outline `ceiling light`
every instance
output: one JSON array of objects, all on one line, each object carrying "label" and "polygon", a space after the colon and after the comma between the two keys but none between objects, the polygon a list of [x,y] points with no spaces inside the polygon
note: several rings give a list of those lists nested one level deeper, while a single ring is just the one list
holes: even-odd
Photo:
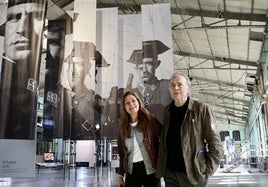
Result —
[{"label": "ceiling light", "polygon": [[255,74],[251,74],[247,73],[246,76],[249,78],[255,79],[256,77],[256,75]]},{"label": "ceiling light", "polygon": [[248,97],[251,97],[253,95],[250,93],[245,93],[244,95]]},{"label": "ceiling light", "polygon": [[241,21],[240,19],[237,26],[241,26]]},{"label": "ceiling light", "polygon": [[254,90],[254,84],[249,82],[247,82],[246,86],[247,84],[247,90],[251,92]]},{"label": "ceiling light", "polygon": [[96,129],[100,129],[100,125],[98,124],[96,124],[95,127]]},{"label": "ceiling light", "polygon": [[222,57],[222,61],[226,61],[227,59],[227,57]]},{"label": "ceiling light", "polygon": [[247,107],[243,107],[243,111],[248,111],[248,108]]},{"label": "ceiling light", "polygon": [[250,31],[249,35],[249,39],[253,41],[256,41],[263,42],[264,38],[265,38],[265,34],[262,32]]}]

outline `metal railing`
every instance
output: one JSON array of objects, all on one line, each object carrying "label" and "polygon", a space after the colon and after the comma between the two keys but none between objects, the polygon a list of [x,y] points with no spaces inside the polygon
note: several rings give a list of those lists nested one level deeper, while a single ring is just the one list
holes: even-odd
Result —
[{"label": "metal railing", "polygon": [[236,168],[243,164],[248,166],[249,170],[254,169],[259,169],[260,172],[268,172],[268,145],[265,143],[254,143],[256,144],[245,142],[236,142],[235,145],[234,151],[229,153],[225,155],[225,163],[231,165],[231,166],[226,169],[222,170],[225,172],[231,172]]}]

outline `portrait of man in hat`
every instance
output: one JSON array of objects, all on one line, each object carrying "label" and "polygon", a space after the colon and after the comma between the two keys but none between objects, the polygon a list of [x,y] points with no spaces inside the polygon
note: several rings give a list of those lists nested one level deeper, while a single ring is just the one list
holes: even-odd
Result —
[{"label": "portrait of man in hat", "polygon": [[38,81],[40,65],[40,57],[42,33],[43,29],[45,13],[45,0],[36,1],[38,0],[13,0],[8,2],[7,18],[5,23],[4,44],[1,79],[0,92],[0,100],[1,104],[0,109],[0,138],[15,139],[33,139],[35,135],[37,97],[38,89]]},{"label": "portrait of man in hat", "polygon": [[[107,67],[110,65],[106,61],[98,51],[96,51],[94,44],[90,42],[86,42],[74,41],[74,48],[71,54],[64,61],[64,68],[67,74],[68,84],[62,85],[67,89],[68,95],[65,101],[72,101],[69,104],[70,110],[69,114],[71,118],[71,138],[76,140],[89,139],[94,139],[98,136],[96,127],[98,128],[105,119],[105,116],[102,116],[101,112],[102,104],[103,104],[101,96],[97,95],[94,90],[95,89],[89,87],[90,85],[86,82],[87,78],[94,79],[97,68]],[[95,67],[95,71],[91,71],[93,67]],[[98,81],[94,80],[96,82]]]},{"label": "portrait of man in hat", "polygon": [[164,43],[158,40],[151,40],[147,41],[142,41],[142,49],[136,50],[133,51],[128,61],[129,62],[135,64],[135,68],[139,78],[138,84],[136,88],[132,88],[132,91],[135,91],[143,100],[144,104],[148,110],[154,114],[162,124],[163,118],[163,112],[164,108],[171,100],[171,98],[168,89],[169,81],[164,79],[159,80],[156,76],[156,70],[159,66],[161,62],[158,57],[161,54],[165,52],[170,49]]}]

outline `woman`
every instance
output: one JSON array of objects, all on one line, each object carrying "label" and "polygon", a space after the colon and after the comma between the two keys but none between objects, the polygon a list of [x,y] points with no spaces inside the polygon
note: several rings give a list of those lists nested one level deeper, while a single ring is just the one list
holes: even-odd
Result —
[{"label": "woman", "polygon": [[[161,131],[161,125],[159,121],[146,109],[142,105],[141,101],[136,94],[128,91],[123,96],[120,108],[119,138],[118,143],[118,148],[120,160],[119,172],[119,186],[130,187],[160,187],[160,180],[155,177],[156,160],[158,151],[159,139]],[[124,179],[124,174],[125,176],[125,182]]]}]

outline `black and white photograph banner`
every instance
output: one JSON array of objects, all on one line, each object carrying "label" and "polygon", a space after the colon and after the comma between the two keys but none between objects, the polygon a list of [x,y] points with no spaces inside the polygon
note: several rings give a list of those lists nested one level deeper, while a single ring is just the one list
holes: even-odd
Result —
[{"label": "black and white photograph banner", "polygon": [[148,109],[162,121],[162,115],[164,106],[169,103],[171,99],[168,90],[168,77],[172,72],[172,49],[170,8],[168,4],[161,4],[157,6],[147,5],[142,8],[142,13],[138,15],[118,15],[117,8],[96,9],[96,5],[93,0],[74,1],[73,24],[73,33],[66,36],[65,43],[65,54],[64,61],[61,72],[61,83],[64,89],[64,107],[64,119],[71,128],[64,128],[70,131],[70,138],[76,140],[94,140],[102,138],[116,139],[118,135],[119,107],[122,95],[127,90],[131,90],[137,93],[141,98]]},{"label": "black and white photograph banner", "polygon": [[124,75],[123,82],[124,80],[124,90],[131,90],[139,95],[147,109],[155,115],[161,123],[163,120],[163,112],[164,108],[171,100],[168,87],[168,80],[173,71],[171,27],[170,6],[169,4],[160,4],[156,5],[142,5],[142,10],[140,15],[124,15],[119,18],[119,33],[121,32],[119,40],[119,51],[124,51],[119,54],[119,59],[124,59],[118,63],[122,63]]},{"label": "black and white photograph banner", "polygon": [[[4,36],[4,43],[2,55],[2,63],[0,91],[0,167],[0,177],[34,177],[35,173],[35,157],[36,143],[35,138],[36,130],[37,102],[39,87],[39,78],[42,37],[44,27],[46,0],[27,0],[17,1],[8,1],[8,7],[5,17],[7,18],[4,24],[5,29]],[[1,27],[1,35],[2,33],[2,25]],[[3,12],[1,11],[1,17]]]},{"label": "black and white photograph banner", "polygon": [[[171,99],[169,91],[169,82],[168,80],[173,72],[172,36],[171,29],[171,21],[170,4],[153,4],[149,5],[141,5],[142,25],[142,47],[141,49],[143,53],[143,66],[144,68],[142,72],[140,62],[135,62],[140,79],[139,85],[137,87],[137,92],[141,94],[144,103],[148,110],[156,116],[161,123],[163,122],[163,115],[165,106],[170,103]],[[135,54],[139,56],[139,53]]]},{"label": "black and white photograph banner", "polygon": [[51,140],[53,138],[63,137],[57,135],[58,133],[54,131],[60,129],[55,128],[58,115],[57,110],[59,108],[60,98],[58,91],[59,74],[59,70],[62,66],[64,55],[65,28],[66,24],[65,20],[52,20],[48,21],[47,44],[46,62],[45,73],[44,99],[43,108],[43,118],[42,122],[43,126],[43,139]]},{"label": "black and white photograph banner", "polygon": [[65,56],[60,76],[61,84],[64,90],[63,98],[65,104],[61,105],[65,122],[64,125],[64,133],[66,139],[66,135],[75,140],[80,140],[95,139],[97,135],[96,133],[95,116],[98,111],[95,110],[95,73],[96,61],[95,57],[96,51],[96,0],[74,0],[73,25],[73,32],[66,36],[65,43]]},{"label": "black and white photograph banner", "polygon": [[[0,58],[0,76],[1,74],[2,62],[2,58],[4,43],[5,26],[7,11],[7,4],[5,3],[1,3],[0,6],[0,55],[1,53]],[[1,75],[0,77],[0,84],[1,82]]]},{"label": "black and white photograph banner", "polygon": [[31,0],[31,1],[8,1],[7,19],[5,26],[5,35],[1,77],[0,94],[0,138],[5,139],[28,139],[33,140],[35,136],[36,116],[37,101],[39,81],[41,43],[45,14],[45,0],[36,1]]},{"label": "black and white photograph banner", "polygon": [[95,89],[96,93],[95,98],[96,105],[95,106],[95,110],[99,112],[95,116],[96,125],[100,129],[96,129],[99,133],[102,138],[113,139],[117,139],[118,135],[118,129],[117,124],[119,117],[119,99],[118,101],[119,93],[118,84],[120,71],[118,71],[119,67],[118,60],[118,44],[117,40],[118,36],[118,8],[106,8],[104,9],[97,9],[97,20],[96,29],[97,33],[96,46],[96,53],[95,57],[96,61],[95,79]]}]

